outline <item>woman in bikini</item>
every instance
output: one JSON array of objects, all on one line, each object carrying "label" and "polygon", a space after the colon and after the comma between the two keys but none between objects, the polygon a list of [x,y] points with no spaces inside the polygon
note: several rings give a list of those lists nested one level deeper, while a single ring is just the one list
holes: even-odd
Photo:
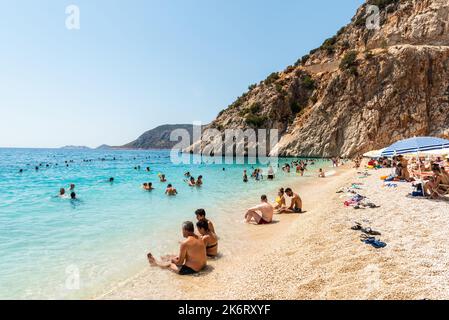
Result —
[{"label": "woman in bikini", "polygon": [[201,220],[199,221],[198,221],[196,225],[202,239],[206,247],[206,253],[209,258],[213,258],[217,256],[218,252],[218,240],[216,234],[209,230],[209,226],[207,221]]}]

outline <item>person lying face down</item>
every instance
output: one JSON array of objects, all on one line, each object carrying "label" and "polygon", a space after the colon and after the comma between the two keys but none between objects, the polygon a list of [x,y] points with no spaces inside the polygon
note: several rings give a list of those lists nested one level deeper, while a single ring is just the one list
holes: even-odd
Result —
[{"label": "person lying face down", "polygon": [[266,195],[262,195],[261,198],[261,203],[258,205],[249,209],[248,210],[245,215],[245,219],[248,224],[252,221],[259,225],[268,224],[272,222],[274,211],[274,209],[272,205],[268,203],[268,200]]},{"label": "person lying face down", "polygon": [[199,272],[205,268],[207,264],[206,246],[203,240],[194,233],[194,226],[192,222],[188,221],[183,223],[182,228],[182,233],[185,240],[181,243],[178,256],[165,256],[158,260],[149,252],[147,256],[149,262],[151,266],[158,267],[174,272],[180,275],[191,275]]}]

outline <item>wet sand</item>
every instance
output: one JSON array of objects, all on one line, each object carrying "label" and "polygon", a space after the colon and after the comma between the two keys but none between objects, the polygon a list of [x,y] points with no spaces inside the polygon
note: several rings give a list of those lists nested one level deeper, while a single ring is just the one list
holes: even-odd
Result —
[{"label": "wet sand", "polygon": [[[368,178],[361,178],[349,165],[338,169],[335,175],[324,179],[312,178],[299,178],[292,186],[303,198],[305,213],[300,215],[275,215],[275,223],[267,226],[244,225],[241,221],[248,201],[232,203],[228,217],[220,222],[230,224],[221,235],[220,248],[222,255],[219,259],[209,262],[208,269],[197,276],[181,277],[165,271],[148,267],[136,276],[114,287],[98,299],[426,299],[448,299],[449,295],[449,239],[446,234],[449,224],[449,202],[420,199],[411,199],[406,196],[411,190],[410,184],[399,184],[397,188],[385,188],[379,177],[388,174],[390,170],[371,171]],[[335,192],[340,188],[349,186],[353,182],[364,183],[360,192],[381,208],[374,209],[359,209],[347,208],[342,204],[347,198]],[[350,230],[355,220],[382,233],[381,240],[387,243],[387,248],[376,249],[359,241],[360,231]],[[270,200],[276,195],[270,194]]]}]

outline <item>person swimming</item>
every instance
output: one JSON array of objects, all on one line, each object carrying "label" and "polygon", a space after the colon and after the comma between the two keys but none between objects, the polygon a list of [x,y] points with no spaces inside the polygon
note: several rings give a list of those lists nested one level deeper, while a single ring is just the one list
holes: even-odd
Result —
[{"label": "person swimming", "polygon": [[174,196],[178,194],[177,190],[171,185],[173,184],[168,184],[167,188],[166,189],[165,194],[170,196]]},{"label": "person swimming", "polygon": [[196,186],[199,187],[203,185],[203,176],[201,175],[199,176],[198,177],[196,182]]},{"label": "person swimming", "polygon": [[110,184],[114,183],[114,178],[112,177],[110,177],[108,181],[110,182],[108,183],[112,183]]},{"label": "person swimming", "polygon": [[203,220],[199,220],[196,225],[199,233],[200,233],[201,239],[204,243],[206,247],[206,253],[209,258],[213,258],[217,256],[218,254],[218,239],[217,237],[209,228],[208,222]]},{"label": "person swimming", "polygon": [[166,178],[165,174],[160,174],[159,176],[160,182],[164,183],[165,182],[167,181]]},{"label": "person swimming", "polygon": [[244,170],[243,173],[243,182],[246,183],[248,182],[248,179],[247,170]]},{"label": "person swimming", "polygon": [[190,178],[191,176],[190,172],[186,172],[185,174],[184,172],[184,176],[187,178]]},{"label": "person swimming", "polygon": [[74,191],[75,189],[75,184],[70,184],[69,191]]},{"label": "person swimming", "polygon": [[152,191],[154,189],[151,182],[147,183],[143,183],[143,184],[142,188],[147,191]]},{"label": "person swimming", "polygon": [[71,192],[70,196],[71,200],[77,200],[77,197],[75,192]]},{"label": "person swimming", "polygon": [[189,186],[193,187],[196,186],[196,182],[194,177],[189,177],[191,178],[187,181],[186,179],[186,183],[187,182]]},{"label": "person swimming", "polygon": [[65,197],[66,195],[66,193],[65,188],[60,188],[59,195],[59,197]]}]

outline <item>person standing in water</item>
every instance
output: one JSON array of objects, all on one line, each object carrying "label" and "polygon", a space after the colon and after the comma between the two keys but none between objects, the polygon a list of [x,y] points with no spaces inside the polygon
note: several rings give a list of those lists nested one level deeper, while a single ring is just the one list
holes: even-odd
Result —
[{"label": "person standing in water", "polygon": [[201,187],[203,184],[203,176],[201,175],[199,176],[198,177],[196,182],[196,186],[198,187]]},{"label": "person standing in water", "polygon": [[244,170],[243,175],[243,182],[246,183],[248,182],[248,179],[247,170]]},{"label": "person standing in water", "polygon": [[177,190],[171,185],[173,184],[168,184],[167,188],[166,189],[165,194],[170,196],[174,196],[178,194]]}]

